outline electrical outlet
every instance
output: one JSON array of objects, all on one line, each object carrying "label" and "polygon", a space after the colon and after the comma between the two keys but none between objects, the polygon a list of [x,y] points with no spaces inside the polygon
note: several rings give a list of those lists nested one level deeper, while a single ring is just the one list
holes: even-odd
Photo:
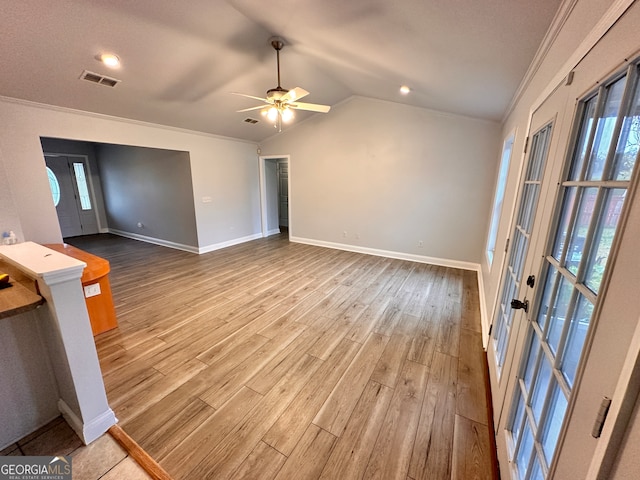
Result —
[{"label": "electrical outlet", "polygon": [[418,243],[418,247],[421,248],[423,247],[423,242],[421,239]]},{"label": "electrical outlet", "polygon": [[343,235],[342,233],[343,238],[347,238],[347,231],[343,231]]},{"label": "electrical outlet", "polygon": [[355,239],[358,240],[360,239],[360,234],[358,233],[355,234]]},{"label": "electrical outlet", "polygon": [[91,284],[91,285],[84,286],[84,293],[86,298],[89,298],[95,296],[100,295],[101,291],[99,282],[95,284]]}]

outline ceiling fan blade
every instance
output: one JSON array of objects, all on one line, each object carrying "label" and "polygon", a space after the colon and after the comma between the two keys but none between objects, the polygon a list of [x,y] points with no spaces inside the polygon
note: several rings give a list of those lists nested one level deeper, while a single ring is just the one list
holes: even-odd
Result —
[{"label": "ceiling fan blade", "polygon": [[266,107],[263,105],[259,105],[261,106],[257,106],[243,109],[235,111],[238,112],[244,112],[261,109]]},{"label": "ceiling fan blade", "polygon": [[257,100],[262,101],[266,103],[272,103],[268,101],[270,100],[264,98],[250,95],[241,93],[233,92],[231,92],[231,94],[239,96],[241,96]]},{"label": "ceiling fan blade", "polygon": [[289,103],[290,107],[295,109],[324,113],[328,113],[331,107],[326,105],[315,104],[296,102],[294,103]]},{"label": "ceiling fan blade", "polygon": [[284,95],[280,99],[280,101],[285,102],[292,102],[307,96],[309,92],[299,87],[295,87],[295,88],[290,90]]}]

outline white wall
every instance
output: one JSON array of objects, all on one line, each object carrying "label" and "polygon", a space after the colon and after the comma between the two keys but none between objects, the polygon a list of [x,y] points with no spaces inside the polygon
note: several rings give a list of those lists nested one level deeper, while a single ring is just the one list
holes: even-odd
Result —
[{"label": "white wall", "polygon": [[[19,217],[23,234],[20,238],[42,243],[61,242],[60,230],[47,179],[40,137],[49,137],[185,151],[190,154],[199,248],[204,249],[258,235],[260,231],[260,220],[258,164],[255,144],[241,141],[97,115],[5,99],[0,99],[0,115],[3,127],[0,131],[0,153],[7,175],[7,181],[15,207],[1,210],[0,226],[11,224]],[[201,197],[210,197],[212,201],[204,204]]]},{"label": "white wall", "polygon": [[334,244],[463,262],[480,263],[487,227],[487,217],[499,153],[499,126],[495,123],[372,99],[353,97],[325,114],[289,128],[261,144],[262,155],[290,154],[289,173],[292,237]]}]

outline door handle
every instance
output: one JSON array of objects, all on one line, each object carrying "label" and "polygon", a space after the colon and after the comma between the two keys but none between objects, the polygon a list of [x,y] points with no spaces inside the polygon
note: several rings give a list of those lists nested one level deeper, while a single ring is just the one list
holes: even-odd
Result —
[{"label": "door handle", "polygon": [[512,309],[522,309],[527,313],[528,313],[529,301],[525,299],[524,301],[521,301],[517,299],[512,299],[511,304],[510,304]]}]

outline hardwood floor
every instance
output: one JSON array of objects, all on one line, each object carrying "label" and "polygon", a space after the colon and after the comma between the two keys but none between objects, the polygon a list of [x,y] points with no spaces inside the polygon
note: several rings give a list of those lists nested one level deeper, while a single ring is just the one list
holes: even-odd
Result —
[{"label": "hardwood floor", "polygon": [[69,243],[108,259],[119,328],[95,338],[109,400],[124,430],[176,479],[254,479],[495,479],[488,422],[476,274],[472,272],[291,243],[279,235],[202,255],[197,255],[108,235],[69,239]]}]

